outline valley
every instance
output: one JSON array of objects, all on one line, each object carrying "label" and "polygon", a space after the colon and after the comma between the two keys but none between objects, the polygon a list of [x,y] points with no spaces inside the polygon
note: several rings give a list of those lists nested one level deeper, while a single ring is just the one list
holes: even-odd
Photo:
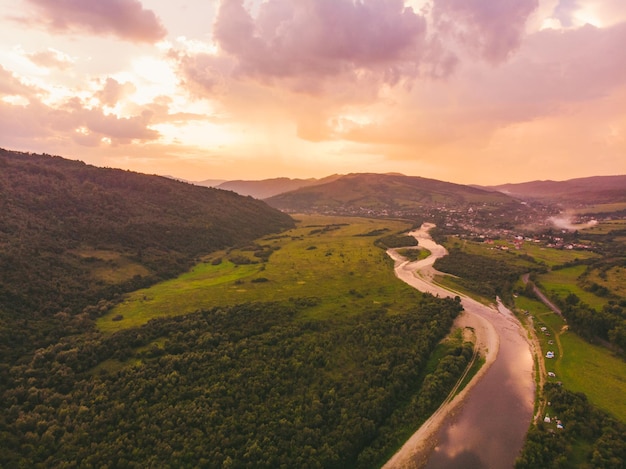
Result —
[{"label": "valley", "polygon": [[[552,459],[567,467],[606,467],[622,458],[624,435],[624,298],[626,234],[621,202],[610,203],[606,190],[585,209],[576,197],[571,207],[555,206],[543,190],[541,201],[523,200],[485,190],[395,174],[338,176],[269,198],[275,208],[250,197],[158,177],[94,167],[56,157],[3,151],[0,162],[0,236],[1,392],[3,405],[1,465],[30,467],[114,464],[121,467],[170,464],[180,467],[381,467],[449,397],[467,404],[458,407],[458,421],[477,429],[475,443],[485,454],[468,449],[464,462],[494,457],[480,438],[514,431],[504,465],[510,465],[530,428],[515,467],[549,467]],[[463,420],[463,408],[472,409],[477,388],[498,386],[513,369],[523,374],[525,394],[500,393],[504,427],[492,427],[484,409]],[[525,337],[518,345],[525,351],[505,351],[520,338],[519,323],[537,346],[533,376],[530,358],[521,367],[510,364],[529,353]],[[541,304],[521,278],[527,278],[564,312],[561,319]],[[396,277],[389,249],[411,259],[400,269],[411,286]],[[448,433],[417,442],[447,454]],[[485,319],[503,319],[497,348]],[[574,227],[568,230],[550,221],[564,209]],[[495,297],[501,298],[517,319],[494,312]],[[434,240],[408,235],[426,222]],[[506,396],[523,403],[514,415]],[[430,266],[417,278],[415,268]]]}]

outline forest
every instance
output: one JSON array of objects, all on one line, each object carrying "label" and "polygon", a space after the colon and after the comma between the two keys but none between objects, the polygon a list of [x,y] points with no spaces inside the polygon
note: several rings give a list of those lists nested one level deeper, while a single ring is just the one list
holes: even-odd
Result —
[{"label": "forest", "polygon": [[574,460],[574,455],[581,453],[591,455],[583,467],[598,469],[621,469],[626,459],[626,425],[591,405],[584,394],[569,391],[557,383],[547,383],[543,391],[550,404],[548,410],[554,419],[567,422],[562,430],[557,428],[555,423],[542,421],[530,428],[524,448],[515,465],[516,469],[544,468],[549,469],[580,467]]},{"label": "forest", "polygon": [[[0,426],[2,467],[149,467],[375,467],[398,445],[398,428],[411,427],[434,411],[472,358],[472,344],[449,347],[433,371],[425,374],[427,361],[434,346],[445,336],[461,307],[458,301],[426,297],[404,314],[391,315],[379,307],[353,316],[339,316],[329,320],[302,320],[298,313],[304,306],[272,303],[246,304],[226,309],[220,308],[177,317],[152,320],[142,328],[126,330],[110,336],[93,333],[67,338],[35,353],[30,361],[12,368],[8,389],[3,394],[3,418]],[[120,364],[116,370],[98,366],[111,359]]]},{"label": "forest", "polygon": [[195,186],[166,178],[92,166],[58,157],[13,152],[0,149],[0,318],[0,356],[4,366],[37,347],[52,343],[65,335],[81,331],[92,318],[84,311],[87,306],[100,304],[101,308],[122,294],[183,273],[194,263],[199,255],[229,246],[247,243],[260,236],[281,231],[294,225],[293,219],[259,201],[229,192]]}]

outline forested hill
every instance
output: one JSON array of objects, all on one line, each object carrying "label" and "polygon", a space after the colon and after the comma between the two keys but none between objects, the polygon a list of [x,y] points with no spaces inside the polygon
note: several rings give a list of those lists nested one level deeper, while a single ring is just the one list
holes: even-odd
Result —
[{"label": "forested hill", "polygon": [[161,177],[120,170],[99,168],[59,157],[12,152],[0,149],[0,312],[3,324],[9,319],[37,318],[63,312],[72,315],[103,298],[176,275],[188,268],[197,256],[222,248],[248,242],[255,238],[294,226],[291,218],[260,201],[226,191],[196,186]]},{"label": "forested hill", "polygon": [[477,226],[486,221],[492,224],[494,220],[501,222],[510,220],[520,222],[533,215],[533,209],[503,193],[484,190],[469,186],[420,177],[390,174],[354,173],[342,176],[328,183],[306,187],[265,199],[267,203],[272,206],[288,212],[313,212],[329,214],[350,215],[400,216],[405,217],[419,215],[440,217],[442,213],[462,212],[472,214],[468,221]]},{"label": "forested hill", "polygon": [[484,189],[499,191],[521,199],[534,200],[540,200],[547,203],[559,204],[565,207],[572,207],[582,205],[588,205],[626,202],[626,175],[616,175],[614,176],[599,176],[573,179],[564,181],[535,181],[523,183],[509,184],[488,187]]},{"label": "forested hill", "polygon": [[[333,175],[322,179],[314,179],[316,178],[304,179],[276,178],[257,181],[247,181],[243,180],[227,181],[214,186],[225,190],[231,190],[242,195],[248,195],[260,199],[266,199],[276,195],[306,187],[323,184],[342,177],[338,175]],[[201,185],[207,185],[200,183],[195,183]]]}]

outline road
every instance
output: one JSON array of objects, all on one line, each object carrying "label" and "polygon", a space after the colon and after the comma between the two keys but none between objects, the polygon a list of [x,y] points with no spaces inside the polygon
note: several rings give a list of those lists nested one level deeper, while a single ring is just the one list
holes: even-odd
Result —
[{"label": "road", "polygon": [[531,347],[517,319],[500,302],[497,307],[484,305],[457,292],[450,291],[433,282],[436,272],[432,266],[436,259],[447,254],[446,250],[431,239],[428,232],[434,225],[424,224],[419,230],[409,233],[418,240],[420,246],[432,252],[428,258],[417,262],[409,262],[393,250],[388,251],[395,262],[395,274],[405,282],[421,291],[441,296],[460,296],[465,311],[454,324],[458,327],[470,328],[474,332],[477,346],[487,361],[469,385],[457,396],[438,410],[385,465],[384,469],[411,468],[441,468],[454,467],[475,468],[512,467],[521,447],[532,418],[535,387]]},{"label": "road", "polygon": [[561,318],[565,319],[561,311],[552,301],[547,298],[544,294],[533,282],[529,280],[531,274],[524,274],[522,277],[524,284],[530,283],[534,293],[539,299],[555,313],[562,317]]}]

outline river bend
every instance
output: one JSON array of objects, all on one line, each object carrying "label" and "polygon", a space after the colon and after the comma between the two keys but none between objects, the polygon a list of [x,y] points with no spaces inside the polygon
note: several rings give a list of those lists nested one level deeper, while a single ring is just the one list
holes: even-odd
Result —
[{"label": "river bend", "polygon": [[476,469],[483,468],[511,468],[523,445],[524,439],[532,419],[535,390],[532,350],[521,325],[510,311],[499,302],[497,308],[484,305],[459,293],[448,290],[433,282],[435,272],[432,266],[436,259],[447,254],[446,249],[432,240],[428,232],[434,225],[425,223],[419,230],[409,233],[418,240],[419,246],[430,251],[432,255],[422,261],[409,262],[391,249],[388,254],[394,259],[396,275],[402,280],[421,291],[444,297],[460,296],[464,310],[456,325],[469,327],[474,331],[478,346],[487,360],[485,365],[463,392],[429,419],[391,460],[385,465],[385,469],[425,467],[429,469],[452,468]]}]

